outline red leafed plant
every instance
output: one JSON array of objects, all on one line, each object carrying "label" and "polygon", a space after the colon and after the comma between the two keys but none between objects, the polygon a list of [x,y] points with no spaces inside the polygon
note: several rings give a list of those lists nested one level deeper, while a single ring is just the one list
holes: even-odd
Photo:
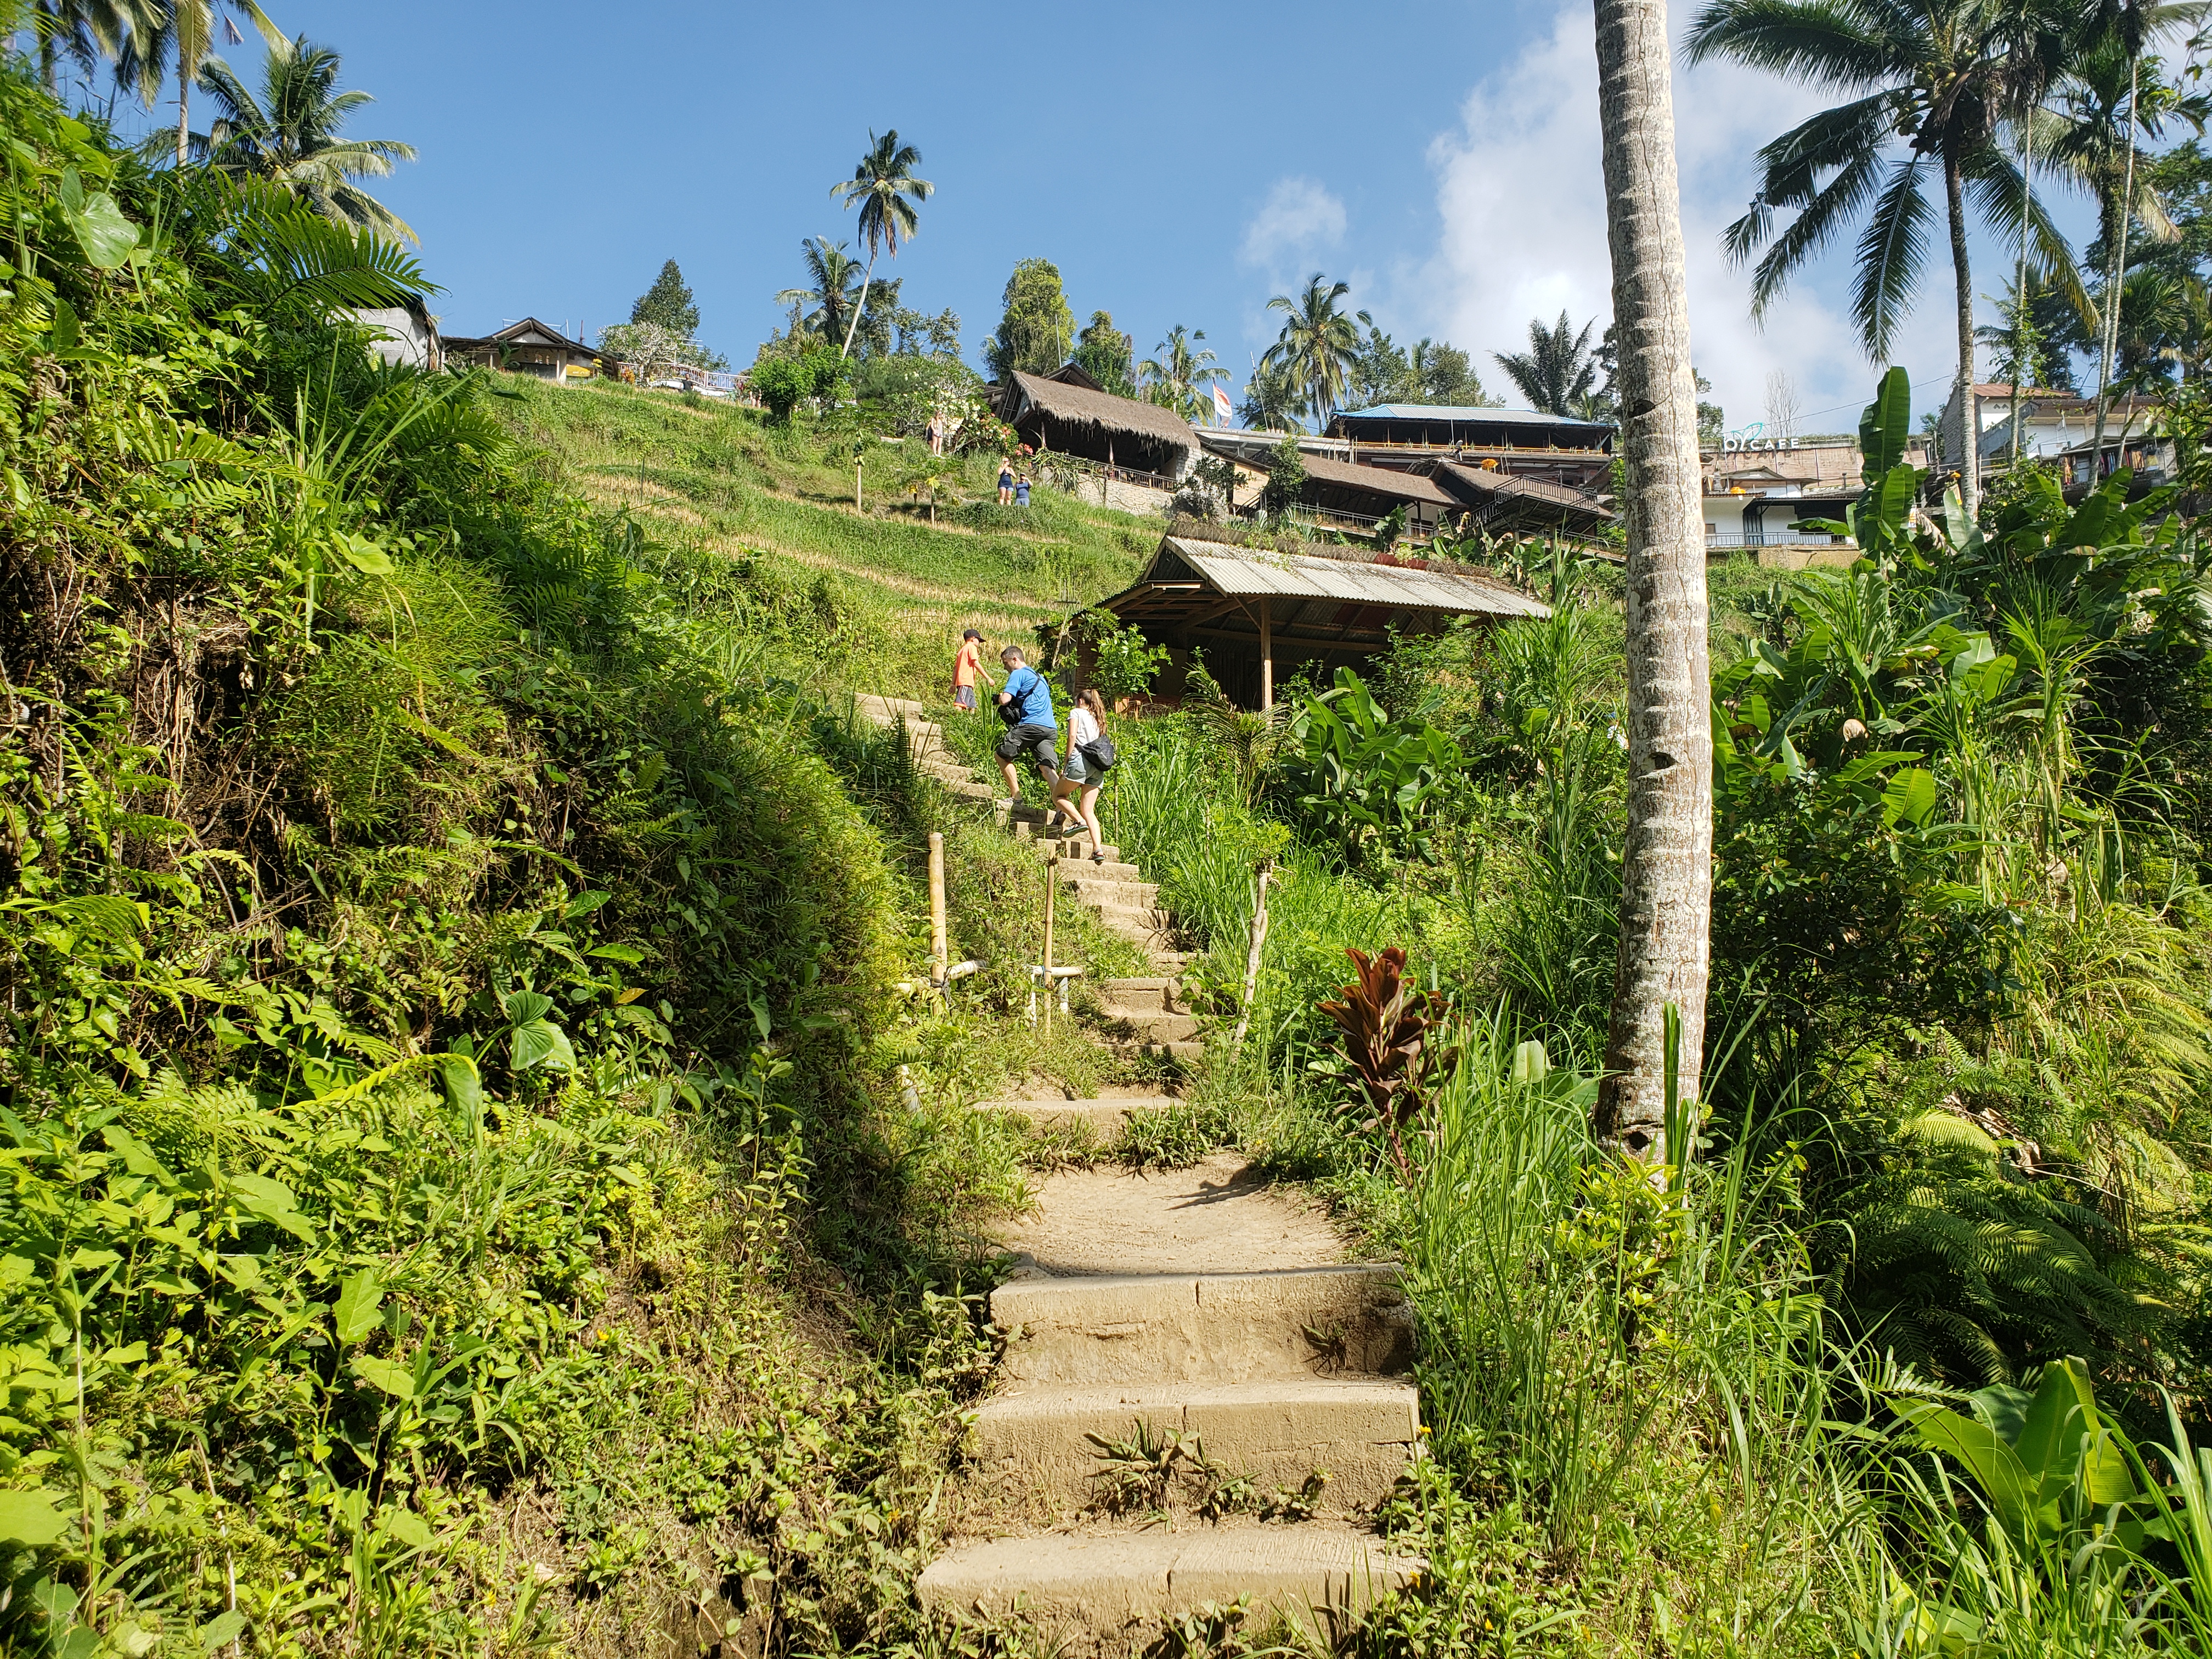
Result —
[{"label": "red leafed plant", "polygon": [[1355,947],[1347,951],[1358,970],[1358,980],[1340,988],[1337,1000],[1320,1002],[1318,1010],[1334,1021],[1345,1034],[1347,1057],[1375,1116],[1372,1123],[1384,1127],[1400,1173],[1410,1180],[1411,1168],[1402,1133],[1420,1107],[1422,1086],[1440,1057],[1430,1043],[1431,1032],[1444,1014],[1444,999],[1432,992],[1423,992],[1406,976],[1407,952],[1394,945],[1371,957]]}]

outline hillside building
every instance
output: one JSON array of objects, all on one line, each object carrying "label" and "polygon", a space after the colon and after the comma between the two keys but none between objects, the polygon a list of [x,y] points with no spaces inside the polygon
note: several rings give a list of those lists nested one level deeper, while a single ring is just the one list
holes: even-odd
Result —
[{"label": "hillside building", "polygon": [[527,317],[491,336],[477,337],[448,337],[442,342],[446,356],[453,361],[528,374],[555,382],[588,378],[608,372],[606,359],[589,346],[569,338],[536,319]]},{"label": "hillside building", "polygon": [[1171,489],[1182,480],[1200,452],[1194,428],[1174,412],[1157,404],[1109,392],[1079,367],[1071,362],[1047,376],[1011,371],[997,387],[998,414],[1036,450],[1070,455],[1102,465],[1115,479],[1158,489]]}]

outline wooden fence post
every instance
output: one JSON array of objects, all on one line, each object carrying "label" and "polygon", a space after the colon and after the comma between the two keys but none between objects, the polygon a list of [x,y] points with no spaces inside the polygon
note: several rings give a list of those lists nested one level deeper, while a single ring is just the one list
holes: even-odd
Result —
[{"label": "wooden fence post", "polygon": [[1262,860],[1255,871],[1255,898],[1240,1000],[1239,1016],[1232,1037],[1232,1047],[1241,1050],[1248,1030],[1268,923],[1266,896],[1273,869],[1272,860]]},{"label": "wooden fence post", "polygon": [[1042,988],[1045,994],[1043,1010],[1044,1030],[1048,1033],[1051,1028],[1054,986],[1052,973],[1054,949],[1054,915],[1060,854],[1056,842],[1045,860],[1046,886],[1044,912],[1044,932],[1042,969]]},{"label": "wooden fence post", "polygon": [[928,878],[932,932],[931,977],[933,986],[943,994],[947,986],[946,971],[949,963],[944,837],[941,832],[930,832],[928,838]]}]

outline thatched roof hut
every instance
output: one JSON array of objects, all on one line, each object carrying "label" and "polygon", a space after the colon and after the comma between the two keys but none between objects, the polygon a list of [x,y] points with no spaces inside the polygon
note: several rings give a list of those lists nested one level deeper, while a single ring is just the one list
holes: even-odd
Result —
[{"label": "thatched roof hut", "polygon": [[1118,471],[1156,475],[1170,482],[1180,482],[1197,454],[1198,441],[1193,428],[1175,413],[1158,405],[1107,392],[1079,368],[1071,364],[1049,377],[1011,371],[999,387],[1000,415],[1036,448],[1083,457],[1108,465]]}]

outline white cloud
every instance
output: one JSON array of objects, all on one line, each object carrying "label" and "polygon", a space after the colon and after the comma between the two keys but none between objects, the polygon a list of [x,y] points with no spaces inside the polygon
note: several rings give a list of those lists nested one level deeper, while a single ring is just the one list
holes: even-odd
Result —
[{"label": "white cloud", "polygon": [[1286,258],[1303,258],[1313,252],[1340,244],[1347,225],[1344,203],[1315,179],[1287,176],[1276,181],[1261,208],[1247,225],[1240,256],[1244,264],[1273,270]]},{"label": "white cloud", "polygon": [[[1462,106],[1461,125],[1431,146],[1443,227],[1437,252],[1416,279],[1396,285],[1421,325],[1474,350],[1486,383],[1515,395],[1488,354],[1524,346],[1529,318],[1555,319],[1563,307],[1577,322],[1611,314],[1609,258],[1605,234],[1592,12],[1583,0],[1563,0],[1552,30],[1483,80]],[[1718,237],[1751,196],[1757,148],[1820,106],[1817,95],[1752,70],[1728,65],[1677,67],[1674,92],[1694,356],[1735,427],[1762,416],[1769,368],[1788,370],[1811,430],[1850,430],[1875,380],[1844,310],[1832,300],[1848,275],[1849,237],[1838,240],[1769,313],[1762,328],[1748,319],[1747,274],[1726,264]],[[1916,376],[1916,404],[1940,404],[1954,354],[1945,345],[1948,267],[1934,265],[1896,352]],[[1678,29],[1688,9],[1675,5]]]}]

